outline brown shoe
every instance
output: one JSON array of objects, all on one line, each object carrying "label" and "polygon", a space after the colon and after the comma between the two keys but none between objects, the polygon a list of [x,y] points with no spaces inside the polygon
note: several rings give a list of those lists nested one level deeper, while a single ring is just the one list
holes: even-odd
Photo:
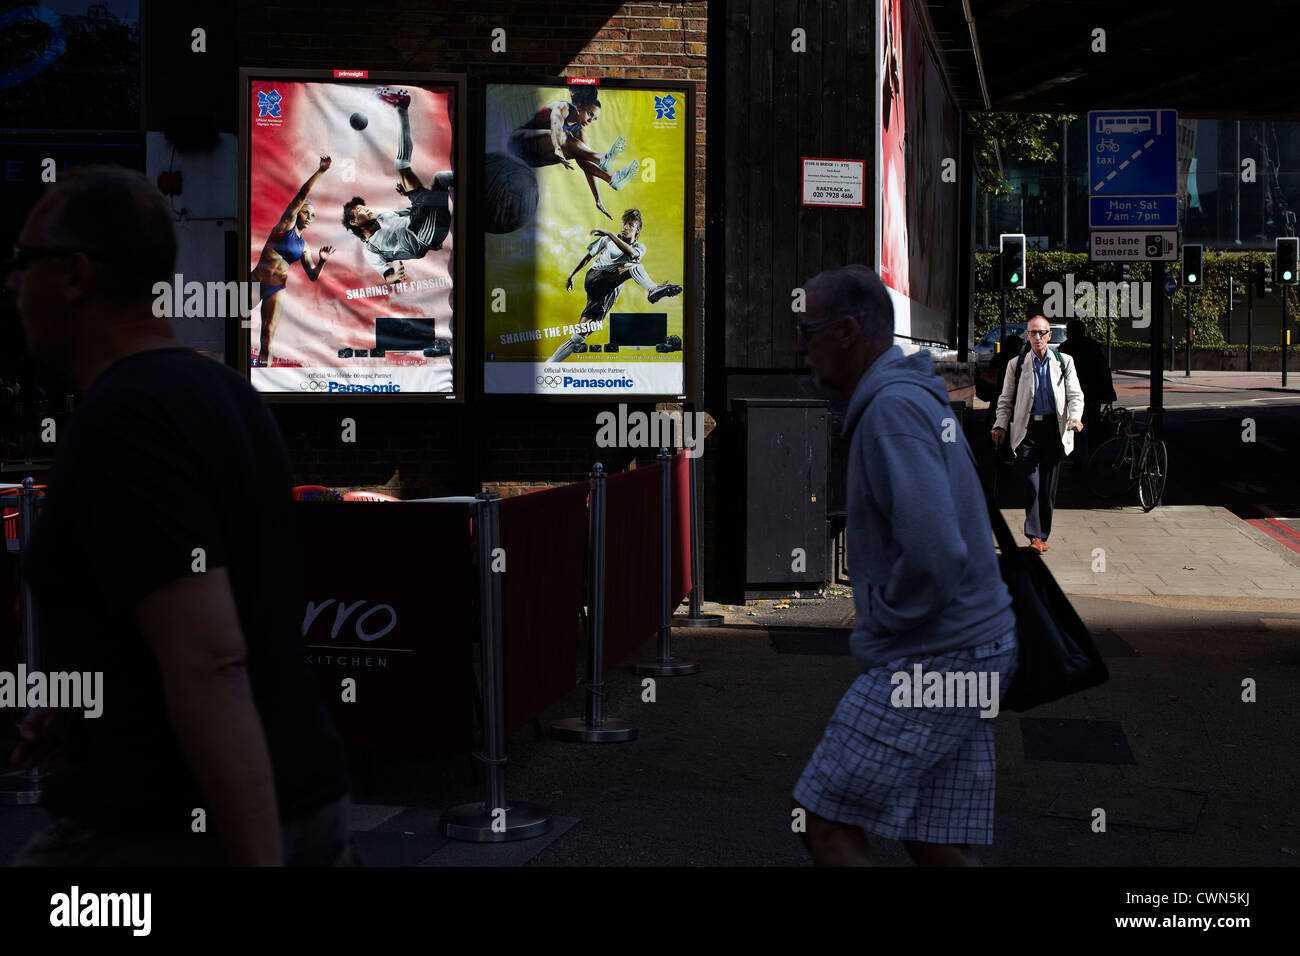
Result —
[{"label": "brown shoe", "polygon": [[1030,542],[1030,546],[1037,550],[1040,554],[1045,552],[1049,549],[1047,543],[1041,539],[1037,538],[1032,538]]}]

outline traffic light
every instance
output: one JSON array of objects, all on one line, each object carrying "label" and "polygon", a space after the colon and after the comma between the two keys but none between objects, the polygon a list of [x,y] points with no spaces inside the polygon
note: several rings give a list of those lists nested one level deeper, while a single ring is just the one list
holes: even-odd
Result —
[{"label": "traffic light", "polygon": [[1268,272],[1264,262],[1260,261],[1254,263],[1253,277],[1254,287],[1254,297],[1263,299],[1271,290],[1268,284]]},{"label": "traffic light", "polygon": [[1183,245],[1182,252],[1182,284],[1187,287],[1204,287],[1203,260],[1203,246],[1199,244]]},{"label": "traffic light", "polygon": [[1005,290],[1022,290],[1027,288],[1026,245],[1026,238],[1024,234],[1000,234],[1001,288]]},{"label": "traffic light", "polygon": [[1300,238],[1291,237],[1275,239],[1275,251],[1274,280],[1279,283],[1289,285],[1294,285],[1300,282]]}]

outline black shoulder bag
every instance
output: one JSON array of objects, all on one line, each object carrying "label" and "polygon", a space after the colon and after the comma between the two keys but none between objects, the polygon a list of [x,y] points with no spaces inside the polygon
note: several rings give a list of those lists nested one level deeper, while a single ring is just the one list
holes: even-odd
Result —
[{"label": "black shoulder bag", "polygon": [[1001,703],[1004,708],[1019,712],[1104,683],[1108,680],[1108,670],[1085,625],[1037,552],[1032,547],[1018,547],[1013,535],[986,489],[985,498],[992,528],[1001,553],[999,559],[1001,575],[1009,590],[1016,620],[1019,649],[1018,667]]}]

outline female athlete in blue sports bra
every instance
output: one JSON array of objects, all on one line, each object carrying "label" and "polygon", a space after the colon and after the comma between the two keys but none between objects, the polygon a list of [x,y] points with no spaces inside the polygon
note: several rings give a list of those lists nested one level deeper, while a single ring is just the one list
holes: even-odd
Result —
[{"label": "female athlete in blue sports bra", "polygon": [[639,161],[635,159],[612,175],[608,170],[610,162],[626,147],[626,138],[619,135],[605,153],[598,153],[588,144],[585,129],[599,118],[601,105],[594,92],[580,89],[573,93],[573,101],[561,100],[548,103],[535,112],[532,117],[512,132],[507,147],[515,157],[536,168],[559,164],[571,170],[575,161],[586,176],[598,210],[608,218],[613,219],[601,200],[596,180],[602,180],[616,190],[620,190],[639,169]]},{"label": "female athlete in blue sports bra", "polygon": [[318,170],[309,177],[286,208],[279,221],[268,237],[251,277],[261,285],[261,324],[260,347],[255,365],[262,367],[271,367],[271,344],[281,313],[279,295],[286,285],[290,265],[300,261],[309,279],[315,282],[333,251],[333,246],[322,246],[319,251],[319,260],[314,262],[309,248],[302,238],[302,233],[315,219],[315,209],[307,197],[315,182],[331,165],[330,157],[322,156]]}]

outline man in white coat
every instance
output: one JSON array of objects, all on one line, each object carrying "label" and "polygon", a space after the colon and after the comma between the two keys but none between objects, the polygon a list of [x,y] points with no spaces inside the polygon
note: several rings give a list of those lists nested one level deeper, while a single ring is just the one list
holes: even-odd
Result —
[{"label": "man in white coat", "polygon": [[1075,432],[1082,431],[1081,417],[1085,403],[1073,358],[1048,349],[1052,329],[1045,316],[1037,315],[1028,322],[1029,362],[1023,354],[1008,363],[991,437],[996,446],[1006,439],[1009,418],[1011,445],[1027,484],[1025,534],[1034,548],[1041,553],[1047,550],[1061,460],[1072,452]]}]

